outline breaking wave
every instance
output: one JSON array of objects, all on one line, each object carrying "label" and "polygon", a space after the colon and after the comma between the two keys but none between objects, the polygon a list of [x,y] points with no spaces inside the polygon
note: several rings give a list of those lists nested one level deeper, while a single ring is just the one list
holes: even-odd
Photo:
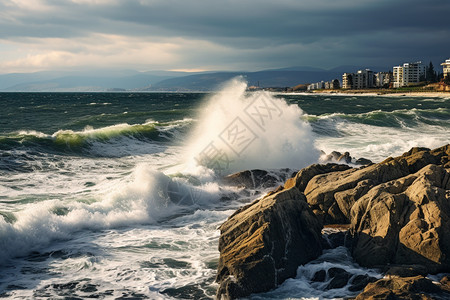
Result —
[{"label": "breaking wave", "polygon": [[236,78],[227,84],[221,92],[215,95],[208,101],[203,109],[196,129],[189,142],[187,159],[191,168],[200,165],[206,166],[220,173],[224,174],[246,169],[260,168],[264,169],[285,168],[301,168],[318,160],[319,153],[315,146],[311,127],[308,123],[302,120],[303,112],[297,105],[289,105],[282,99],[276,98],[268,92],[246,93],[247,84],[240,78]]}]

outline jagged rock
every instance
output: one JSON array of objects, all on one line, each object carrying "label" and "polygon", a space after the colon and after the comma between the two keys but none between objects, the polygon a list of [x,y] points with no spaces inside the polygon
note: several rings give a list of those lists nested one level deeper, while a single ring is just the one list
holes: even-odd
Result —
[{"label": "jagged rock", "polygon": [[255,188],[268,188],[276,186],[279,180],[279,179],[272,175],[268,171],[256,169],[254,170],[248,170],[236,173],[226,176],[222,179],[225,184],[242,187],[254,189]]},{"label": "jagged rock", "polygon": [[398,266],[387,266],[388,268],[385,274],[389,276],[408,277],[412,277],[420,275],[425,276],[428,274],[427,270],[424,266],[420,265],[400,265]]},{"label": "jagged rock", "polygon": [[345,152],[345,153],[339,156],[337,160],[339,162],[343,162],[347,163],[347,164],[352,162],[352,157],[351,157],[349,152]]},{"label": "jagged rock", "polygon": [[327,290],[332,289],[341,288],[347,285],[349,278],[350,280],[351,274],[341,268],[339,268],[333,267],[335,268],[330,268],[328,271],[329,278],[331,278],[331,280],[329,284],[328,284],[326,288]]},{"label": "jagged rock", "polygon": [[[262,198],[238,210],[220,227],[221,233],[219,244],[220,257],[217,280],[220,285],[217,294],[218,299],[232,299],[270,290],[295,274],[298,266],[316,258],[322,252],[321,237],[322,221],[328,224],[350,224],[354,235],[352,253],[356,261],[364,266],[385,268],[389,265],[401,266],[398,270],[391,270],[391,274],[410,275],[417,270],[423,270],[427,272],[450,271],[450,181],[449,168],[450,144],[433,150],[416,147],[396,158],[389,158],[382,162],[357,169],[335,164],[313,165],[300,171],[281,187]],[[394,278],[368,285],[361,297],[400,297],[404,295],[408,299],[416,299],[416,289],[427,293],[429,286],[422,279]],[[254,173],[248,172],[232,179],[241,178],[241,184],[250,187],[256,187]],[[343,273],[342,278],[336,275],[334,283],[327,288],[333,288],[348,284],[349,276]],[[360,289],[366,279],[356,277],[350,282],[355,290]],[[420,265],[414,271],[406,268],[412,265]]]},{"label": "jagged rock", "polygon": [[446,293],[450,293],[450,280],[449,276],[444,276],[440,281],[441,286],[440,286],[442,290],[448,292]]},{"label": "jagged rock", "polygon": [[310,280],[313,282],[324,282],[326,278],[326,271],[324,270],[320,270],[316,272],[315,273],[312,279]]},{"label": "jagged rock", "polygon": [[389,158],[382,162],[359,169],[354,168],[339,172],[333,172],[315,176],[309,180],[304,191],[308,202],[315,213],[322,219],[325,224],[337,224],[350,222],[350,210],[353,205],[361,196],[365,194],[373,187],[380,184],[409,175],[416,172],[428,164],[436,164],[445,166],[449,163],[450,145],[448,145],[432,150],[420,148],[413,148],[401,156],[394,158]]},{"label": "jagged rock", "polygon": [[[332,151],[328,156],[325,152],[321,151],[322,156],[322,160],[326,162],[338,162],[347,164],[351,164],[354,160],[351,156],[349,152],[345,152],[342,154],[343,153],[336,151]],[[373,163],[369,160],[364,158],[358,158],[354,163],[354,164],[359,165],[368,165]]]},{"label": "jagged rock", "polygon": [[220,226],[221,235],[219,241],[220,260],[216,279],[220,286],[217,293],[217,299],[233,299],[247,296],[253,293],[263,292],[274,288],[288,278],[296,276],[296,271],[299,265],[304,264],[318,257],[322,253],[321,240],[321,234],[322,224],[309,208],[304,196],[297,188],[293,187],[255,201],[239,210]]},{"label": "jagged rock", "polygon": [[308,183],[313,177],[317,175],[322,174],[333,172],[347,170],[351,168],[347,165],[329,163],[327,164],[314,164],[302,169],[292,178],[290,178],[285,182],[284,187],[288,189],[294,186],[298,188],[302,192],[304,191]]},{"label": "jagged rock", "polygon": [[324,160],[327,161],[338,161],[338,160],[342,155],[343,154],[337,151],[332,151],[331,153],[325,156]]},{"label": "jagged rock", "polygon": [[421,276],[417,276],[415,277],[411,277],[401,278],[403,277],[385,278],[381,279],[373,283],[369,283],[365,288],[363,292],[356,297],[356,300],[379,299],[418,299],[422,300],[427,299],[434,299],[429,295],[432,294],[443,293],[443,291],[430,280]]},{"label": "jagged rock", "polygon": [[324,233],[323,231],[324,243],[324,249],[332,249],[336,248],[340,246],[344,246],[344,248],[347,244],[351,244],[351,235],[349,234],[349,230],[347,227],[346,230],[342,230],[330,233]]},{"label": "jagged rock", "polygon": [[348,289],[349,291],[354,292],[363,290],[367,285],[369,283],[377,281],[377,279],[366,274],[364,275],[357,275],[350,281],[351,285]]},{"label": "jagged rock", "polygon": [[365,158],[358,158],[355,162],[356,165],[369,165],[374,163],[370,160]]},{"label": "jagged rock", "polygon": [[428,165],[416,173],[378,185],[372,189],[355,203],[351,210],[351,222],[356,242],[353,248],[353,256],[358,263],[363,266],[373,266],[390,264],[409,265],[419,264],[424,266],[427,272],[450,271],[450,174],[442,166]]}]

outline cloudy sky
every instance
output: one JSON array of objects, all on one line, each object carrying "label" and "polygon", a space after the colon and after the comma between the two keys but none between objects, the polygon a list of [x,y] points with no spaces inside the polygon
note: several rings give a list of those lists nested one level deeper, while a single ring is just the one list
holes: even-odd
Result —
[{"label": "cloudy sky", "polygon": [[159,70],[256,70],[294,66],[311,66],[329,69],[341,65],[355,65],[388,66],[416,60],[439,63],[450,56],[450,0],[444,0],[209,0],[0,0],[0,73],[101,68],[135,69],[140,71]]}]

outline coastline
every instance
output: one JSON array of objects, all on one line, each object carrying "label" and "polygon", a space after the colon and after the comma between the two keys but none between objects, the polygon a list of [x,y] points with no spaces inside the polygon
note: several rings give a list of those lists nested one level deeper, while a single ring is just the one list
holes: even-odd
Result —
[{"label": "coastline", "polygon": [[278,92],[274,92],[274,94],[285,95],[320,95],[325,96],[329,95],[340,96],[368,96],[393,97],[417,97],[424,98],[428,97],[439,98],[450,98],[450,92],[446,91],[438,92],[440,91],[404,91],[382,90],[377,90],[369,89],[367,90],[324,90],[310,91]]},{"label": "coastline", "polygon": [[344,96],[371,96],[394,97],[422,97],[445,98],[450,98],[450,92],[425,91],[419,91],[421,92],[415,91],[411,92],[405,91],[398,91],[396,92],[388,90],[345,90],[347,91],[339,90],[324,90],[316,92],[307,92],[303,94],[331,95]]}]

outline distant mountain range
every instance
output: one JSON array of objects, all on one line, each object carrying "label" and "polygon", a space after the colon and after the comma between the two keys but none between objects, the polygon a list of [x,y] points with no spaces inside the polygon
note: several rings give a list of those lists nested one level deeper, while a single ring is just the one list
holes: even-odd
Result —
[{"label": "distant mountain range", "polygon": [[330,70],[311,67],[293,67],[278,69],[273,69],[254,72],[201,72],[197,73],[162,71],[140,72],[132,70],[98,70],[94,71],[60,72],[13,73],[0,75],[0,91],[11,92],[73,92],[90,91],[94,92],[109,91],[210,91],[218,89],[225,81],[237,76],[243,76],[250,86],[258,86],[262,88],[273,87],[291,87],[300,84],[337,79],[341,79],[342,73],[347,72],[354,72],[359,69],[369,68],[375,71],[388,71],[390,67],[341,66]]}]

